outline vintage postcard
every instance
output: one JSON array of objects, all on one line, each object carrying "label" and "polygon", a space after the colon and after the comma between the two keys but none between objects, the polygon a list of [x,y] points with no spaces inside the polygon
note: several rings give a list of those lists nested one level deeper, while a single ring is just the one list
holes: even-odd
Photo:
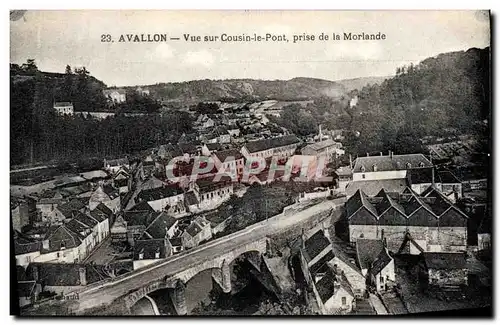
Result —
[{"label": "vintage postcard", "polygon": [[10,10],[10,170],[12,313],[23,316],[247,315],[465,315],[492,316],[491,80],[490,11],[291,11],[43,10]]}]

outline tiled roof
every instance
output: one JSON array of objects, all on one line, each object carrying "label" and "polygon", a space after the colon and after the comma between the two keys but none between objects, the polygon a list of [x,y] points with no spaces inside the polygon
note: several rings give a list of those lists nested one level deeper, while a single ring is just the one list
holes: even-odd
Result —
[{"label": "tiled roof", "polygon": [[199,202],[194,192],[187,192],[185,195],[185,202],[187,206],[197,205]]},{"label": "tiled roof", "polygon": [[248,142],[245,146],[250,153],[260,152],[266,150],[273,148],[277,148],[289,145],[296,144],[300,143],[300,140],[294,135],[286,135],[284,136],[271,138],[262,140],[252,141]]},{"label": "tiled roof", "polygon": [[38,241],[33,242],[27,241],[20,241],[16,239],[14,242],[14,245],[15,255],[19,255],[40,251],[42,246],[42,242]]},{"label": "tiled roof", "polygon": [[[373,166],[375,165],[378,171],[405,170],[405,169],[416,168],[432,167],[432,163],[422,154],[409,154],[405,155],[393,155],[392,158],[389,156],[380,156],[358,157],[355,161],[353,172],[361,172],[362,166],[364,167],[366,172],[373,172]],[[410,163],[410,166],[406,165]]]},{"label": "tiled roof", "polygon": [[145,211],[152,212],[155,210],[145,201],[141,201],[130,209],[128,210],[131,211]]},{"label": "tiled roof", "polygon": [[145,231],[149,236],[151,238],[158,239],[167,238],[167,230],[171,229],[176,223],[178,220],[164,212],[160,212],[156,217],[147,227]]},{"label": "tiled roof", "polygon": [[54,105],[54,107],[63,107],[72,106],[74,105],[70,102],[55,102]]},{"label": "tiled roof", "polygon": [[353,195],[358,190],[362,189],[365,194],[369,196],[374,196],[383,188],[388,192],[400,193],[406,188],[407,184],[407,180],[405,177],[400,179],[377,180],[357,181],[350,182],[346,188],[346,194],[348,197]]},{"label": "tiled roof", "polygon": [[335,276],[332,272],[328,271],[330,272],[326,272],[324,276],[315,284],[319,296],[323,303],[324,303],[334,295],[335,287]]},{"label": "tiled roof", "polygon": [[307,254],[306,258],[308,262],[312,260],[323,251],[326,249],[330,249],[331,251],[330,243],[329,239],[324,234],[323,230],[319,230],[309,238],[305,242],[305,249]]},{"label": "tiled roof", "polygon": [[226,161],[230,161],[237,160],[243,158],[243,156],[239,150],[237,149],[227,149],[229,150],[217,151],[215,154],[217,158],[218,158],[220,162],[224,163],[228,157],[232,157]]},{"label": "tiled roof", "polygon": [[307,149],[317,151],[330,147],[339,145],[334,141],[330,139],[328,139],[323,141],[322,141],[306,145],[302,150]]},{"label": "tiled roof", "polygon": [[89,227],[92,228],[98,224],[98,221],[93,218],[90,216],[81,212],[76,212],[74,215],[74,219],[75,219],[83,223]]},{"label": "tiled roof", "polygon": [[466,259],[466,253],[435,252],[423,252],[422,255],[425,261],[425,263],[428,269],[437,269],[446,270],[459,269],[463,269],[467,268]]},{"label": "tiled roof", "polygon": [[364,193],[360,188],[354,195],[350,197],[345,206],[346,208],[346,215],[348,218],[350,217],[357,211],[362,207],[364,207],[369,211],[375,216],[378,216],[377,212],[375,208],[368,199]]},{"label": "tiled roof", "polygon": [[91,284],[110,277],[105,271],[102,266],[86,264],[44,263],[31,263],[28,267],[27,274],[32,275],[34,266],[37,268],[39,281],[40,282],[47,286],[77,286],[81,285],[80,278],[80,269],[84,267],[86,276],[87,284]]},{"label": "tiled roof", "polygon": [[164,198],[171,197],[182,194],[183,190],[177,186],[166,186],[164,187],[146,190],[142,190],[138,195],[138,198],[148,202],[159,200]]},{"label": "tiled roof", "polygon": [[392,260],[392,259],[389,255],[386,249],[384,248],[379,254],[376,258],[371,267],[371,268],[370,272],[374,275],[376,275],[380,273]]},{"label": "tiled roof", "polygon": [[149,239],[147,240],[139,240],[135,241],[133,256],[134,260],[139,260],[140,253],[144,254],[142,259],[155,259],[156,253],[159,253],[159,258],[163,258],[167,257],[166,254],[166,239]]},{"label": "tiled roof", "polygon": [[64,225],[52,227],[51,228],[44,239],[49,240],[49,249],[42,249],[43,252],[49,252],[56,251],[60,250],[64,243],[64,248],[72,248],[77,247],[81,244],[81,240],[79,236]]},{"label": "tiled roof", "polygon": [[405,210],[404,209],[397,201],[393,199],[386,193],[384,189],[380,189],[382,190],[375,196],[383,199],[377,204],[376,205],[376,209],[378,213],[379,216],[385,212],[385,211],[391,207],[397,209],[400,213],[405,214]]},{"label": "tiled roof", "polygon": [[356,239],[356,245],[357,257],[359,265],[361,269],[369,269],[372,264],[384,248],[382,240],[376,240],[361,238]]}]

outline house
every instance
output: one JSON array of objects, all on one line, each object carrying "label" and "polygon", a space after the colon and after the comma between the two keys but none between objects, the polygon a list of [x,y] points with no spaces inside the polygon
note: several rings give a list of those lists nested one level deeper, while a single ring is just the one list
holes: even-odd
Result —
[{"label": "house", "polygon": [[184,192],[180,187],[176,185],[170,186],[164,186],[159,188],[149,189],[144,190],[140,191],[136,198],[136,203],[143,202],[147,202],[154,210],[159,212],[164,210],[168,207],[178,206],[179,202],[182,205],[180,213],[185,213],[184,202]]},{"label": "house", "polygon": [[17,291],[19,302],[19,306],[20,308],[31,305],[36,302],[41,291],[41,285],[36,283],[36,281],[17,281]]},{"label": "house", "polygon": [[362,274],[367,278],[367,282],[376,289],[376,292],[385,291],[394,286],[395,282],[395,267],[393,258],[390,256],[388,251],[384,244],[384,240],[377,240],[358,238],[356,242],[356,248],[358,263],[360,267]]},{"label": "house", "polygon": [[342,192],[345,192],[346,190],[347,185],[352,181],[352,174],[353,176],[352,170],[353,169],[348,166],[342,166],[344,167],[340,167],[334,172],[337,176],[337,185],[338,189]]},{"label": "house", "polygon": [[134,211],[125,211],[116,218],[116,220],[111,229],[111,237],[114,242],[127,241],[132,247],[134,244],[134,242],[142,237],[146,229],[150,224],[159,214],[150,208],[150,210]]},{"label": "house", "polygon": [[136,92],[142,96],[149,96],[150,94],[150,93],[149,89],[140,87],[138,87],[137,89],[136,87]]},{"label": "house", "polygon": [[48,229],[42,240],[31,241],[18,235],[14,241],[14,246],[16,257],[16,265],[26,266],[33,262],[48,263],[72,263],[82,261],[88,254],[94,242],[91,228],[74,219],[72,219],[65,224],[53,226]]},{"label": "house", "polygon": [[173,145],[169,143],[165,145],[160,145],[157,152],[158,157],[165,160],[169,161],[174,158],[183,156],[183,154],[178,145]]},{"label": "house", "polygon": [[353,307],[355,304],[355,298],[354,293],[345,276],[340,273],[334,273],[334,271],[329,268],[319,280],[313,284],[313,292],[322,315],[346,314],[352,311]]},{"label": "house", "polygon": [[143,234],[141,238],[144,239],[162,239],[166,238],[169,239],[173,237],[178,233],[179,229],[179,223],[177,219],[171,216],[164,212],[160,212],[152,222],[148,225]]},{"label": "house", "polygon": [[358,157],[355,161],[353,169],[353,182],[360,181],[382,180],[397,179],[403,179],[407,178],[407,171],[413,168],[429,168],[434,165],[422,154],[417,154],[395,155],[390,151],[388,156],[383,156],[382,153],[378,156]]},{"label": "house", "polygon": [[468,270],[466,260],[466,253],[442,252],[425,252],[419,255],[421,257],[417,267],[420,283],[423,288],[431,289],[438,288],[441,290],[454,290],[462,286],[466,286],[468,282]]},{"label": "house", "polygon": [[115,159],[108,160],[104,158],[104,169],[110,173],[113,174],[117,172],[123,167],[130,169],[130,163],[127,157],[123,158]]},{"label": "house", "polygon": [[211,156],[216,167],[218,171],[222,171],[226,174],[233,178],[240,177],[243,175],[244,167],[244,158],[240,151],[236,149],[230,149],[216,152]]},{"label": "house", "polygon": [[336,142],[330,139],[329,139],[307,145],[301,149],[302,154],[305,155],[316,156],[314,157],[325,159],[326,164],[327,163],[333,160],[332,159],[345,154],[345,152],[342,148],[342,144],[340,142]]},{"label": "house", "polygon": [[362,273],[358,263],[356,263],[356,253],[354,257],[353,257],[348,254],[343,247],[339,247],[338,243],[333,243],[334,257],[329,264],[333,266],[333,269],[337,272],[343,273],[347,281],[351,287],[353,291],[356,298],[362,298],[366,291],[366,278]]},{"label": "house", "polygon": [[104,266],[92,264],[66,264],[44,263],[31,263],[26,270],[27,277],[31,280],[41,285],[43,291],[48,291],[53,292],[59,295],[63,295],[81,288],[87,285],[110,278],[111,276]]},{"label": "house", "polygon": [[62,222],[63,220],[72,218],[74,212],[86,212],[87,206],[82,199],[75,198],[63,204],[59,205],[52,211],[47,215],[45,219],[52,224]]},{"label": "house", "polygon": [[110,230],[111,238],[111,239],[113,243],[126,242],[127,240],[127,223],[123,217],[123,215],[119,215],[116,219],[112,226]]},{"label": "house", "polygon": [[182,241],[182,245],[186,248],[192,248],[198,246],[199,244],[212,238],[212,234],[210,222],[209,222],[203,217],[198,217],[194,219],[181,235]]},{"label": "house", "polygon": [[201,149],[201,153],[203,156],[207,156],[207,157],[212,155],[212,153],[223,150],[223,148],[221,144],[217,143],[207,143],[203,145]]},{"label": "house", "polygon": [[246,159],[255,158],[269,158],[273,156],[284,157],[288,157],[292,156],[300,143],[300,140],[294,135],[286,135],[267,139],[252,141],[247,143],[242,147],[241,152]]},{"label": "house", "polygon": [[103,92],[104,96],[112,103],[116,104],[125,102],[126,100],[126,91],[122,89],[104,89]]},{"label": "house", "polygon": [[228,199],[234,192],[233,184],[233,180],[230,176],[225,176],[215,175],[217,176],[206,178],[200,178],[195,181],[194,193],[198,193],[199,208],[203,210],[207,210],[215,208],[221,204]]},{"label": "house", "polygon": [[99,185],[95,191],[91,194],[89,201],[89,206],[90,210],[94,210],[101,202],[107,207],[114,213],[116,213],[120,210],[121,206],[121,199],[119,194],[119,190],[109,185]]},{"label": "house", "polygon": [[14,230],[14,250],[15,254],[16,264],[18,266],[26,267],[28,265],[33,261],[39,256],[40,256],[40,252],[42,247],[42,241],[35,241],[24,238],[21,234]]},{"label": "house", "polygon": [[[300,252],[307,263],[307,266],[310,270],[312,267],[311,274],[314,278],[315,272],[315,268],[320,268],[324,264],[334,258],[332,251],[332,247],[330,241],[326,236],[323,230],[320,230],[315,233],[309,238],[305,240],[304,234],[302,238],[303,246]],[[313,266],[318,265],[315,267]]]},{"label": "house", "polygon": [[[375,239],[385,238],[387,242],[388,251],[396,252],[400,249],[402,244],[407,238],[408,231],[416,243],[426,252],[463,251],[467,246],[467,229],[468,217],[443,195],[438,190],[426,197],[419,197],[408,186],[401,194],[392,194],[382,190],[374,197],[367,197],[362,190],[358,190],[345,204],[345,211],[349,227],[349,234],[350,242],[354,243],[358,238]],[[419,253],[414,250],[411,254]]]},{"label": "house", "polygon": [[29,224],[36,219],[33,215],[36,214],[36,207],[33,200],[29,199],[18,199],[11,197],[11,214],[12,226],[14,230],[20,231],[25,226]]},{"label": "house", "polygon": [[172,254],[174,254],[182,252],[184,249],[184,247],[182,241],[182,237],[178,236],[170,239],[169,240],[172,247]]},{"label": "house", "polygon": [[133,269],[135,270],[156,262],[169,256],[173,254],[172,250],[172,246],[167,238],[163,238],[161,239],[153,239],[137,240],[134,245],[133,258]]},{"label": "house", "polygon": [[120,194],[125,193],[129,193],[127,192],[131,189],[132,183],[132,178],[130,174],[130,172],[127,167],[122,167],[115,173],[112,179],[112,183],[114,188],[117,188]]},{"label": "house", "polygon": [[58,115],[74,115],[74,108],[72,103],[70,102],[55,102],[53,106],[54,109]]},{"label": "house", "polygon": [[420,169],[409,169],[407,175],[409,184],[414,192],[423,196],[425,196],[423,193],[431,187],[435,187],[451,201],[455,203],[461,198],[463,197],[462,183],[452,172],[447,170],[437,171],[433,168],[422,168]]},{"label": "house", "polygon": [[50,191],[44,191],[36,202],[36,208],[42,217],[43,218],[48,216],[57,206],[66,202],[66,200],[60,191],[48,190]]}]

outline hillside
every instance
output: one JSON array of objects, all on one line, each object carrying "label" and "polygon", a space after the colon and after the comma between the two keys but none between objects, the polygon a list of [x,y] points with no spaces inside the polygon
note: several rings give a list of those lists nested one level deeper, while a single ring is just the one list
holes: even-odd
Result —
[{"label": "hillside", "polygon": [[146,86],[154,97],[165,102],[172,101],[192,102],[221,100],[228,101],[252,101],[272,99],[281,100],[301,100],[322,97],[322,96],[333,97],[339,97],[346,93],[345,87],[338,83],[321,79],[307,78],[296,78],[289,80],[274,80],[270,81],[264,80],[242,79],[220,80],[200,80],[178,83],[162,83],[150,86]]},{"label": "hillside", "polygon": [[394,77],[392,76],[381,76],[379,77],[376,76],[372,77],[365,77],[349,79],[344,79],[335,81],[335,82],[340,84],[345,87],[346,91],[350,92],[351,91],[357,89],[359,90],[368,85],[381,84],[384,80]]},{"label": "hillside", "polygon": [[[425,136],[435,136],[440,137],[465,134],[474,134],[483,139],[489,139],[488,128],[482,120],[489,120],[491,115],[490,104],[490,47],[482,49],[472,48],[466,51],[444,53],[424,60],[416,65],[398,67],[395,76],[386,80],[379,85],[367,86],[350,94],[358,96],[359,100],[355,106],[347,110],[351,120],[342,127],[349,129],[360,136],[351,138],[349,145],[355,155],[390,150],[400,153],[421,151],[420,139]],[[489,152],[486,148],[482,152]]]}]

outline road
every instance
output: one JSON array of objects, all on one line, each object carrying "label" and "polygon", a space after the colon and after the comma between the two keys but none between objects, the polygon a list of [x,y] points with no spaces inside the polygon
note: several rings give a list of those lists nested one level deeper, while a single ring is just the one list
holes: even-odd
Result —
[{"label": "road", "polygon": [[107,282],[92,285],[79,292],[79,311],[93,307],[98,300],[102,304],[111,302],[115,299],[131,291],[142,287],[145,283],[164,278],[167,275],[174,275],[190,267],[211,259],[216,256],[229,252],[240,246],[256,241],[270,235],[276,234],[284,231],[291,227],[305,222],[319,213],[325,213],[336,207],[341,206],[345,203],[345,197],[340,199],[328,200],[312,206],[294,214],[287,215],[281,214],[261,222],[248,227],[240,231],[213,241],[207,243],[185,252],[171,257],[163,261],[116,278]]}]

